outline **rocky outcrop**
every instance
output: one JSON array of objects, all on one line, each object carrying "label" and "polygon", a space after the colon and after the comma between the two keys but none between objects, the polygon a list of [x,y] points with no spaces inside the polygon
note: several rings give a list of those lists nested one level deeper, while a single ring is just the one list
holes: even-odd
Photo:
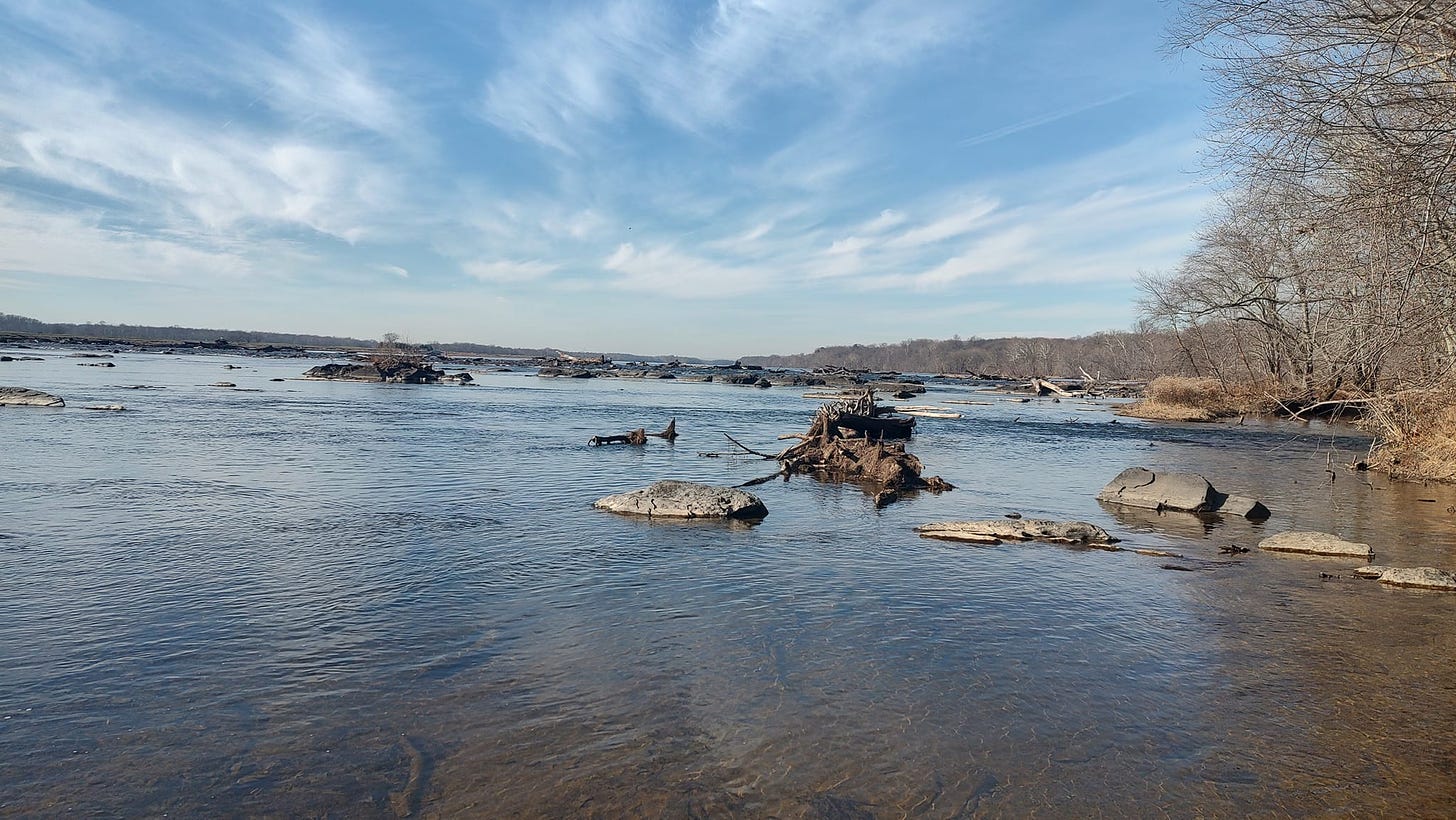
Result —
[{"label": "rocky outcrop", "polygon": [[[447,374],[426,364],[407,362],[389,362],[381,363],[370,362],[358,364],[342,364],[332,363],[311,368],[304,374],[305,378],[383,383],[429,384],[438,383]],[[468,374],[460,374],[465,376],[465,380],[469,380]]]},{"label": "rocky outcrop", "polygon": [[1357,558],[1368,560],[1374,555],[1373,550],[1369,544],[1347,541],[1328,533],[1301,531],[1292,531],[1277,534],[1264,539],[1259,545],[1260,550],[1335,557]]},{"label": "rocky outcrop", "polygon": [[0,387],[0,406],[26,406],[49,407],[64,407],[64,401],[59,397],[32,389],[16,387]]},{"label": "rocky outcrop", "polygon": [[1252,520],[1262,520],[1269,517],[1270,511],[1260,502],[1250,498],[1225,494],[1218,491],[1201,475],[1190,473],[1166,472],[1158,473],[1143,467],[1131,467],[1119,474],[1098,493],[1097,500],[1105,502],[1160,511],[1169,510],[1199,513],[1218,513],[1243,516]]},{"label": "rocky outcrop", "polygon": [[1038,519],[1004,520],[986,520],[930,523],[915,528],[922,537],[982,544],[1000,544],[1003,539],[1016,541],[1039,540],[1060,543],[1096,545],[1114,544],[1118,541],[1101,528],[1086,522],[1074,521],[1064,522]]},{"label": "rocky outcrop", "polygon": [[680,518],[752,519],[766,517],[768,510],[759,498],[742,490],[682,481],[659,481],[645,488],[605,497],[596,501],[594,507],[612,512],[649,517]]}]

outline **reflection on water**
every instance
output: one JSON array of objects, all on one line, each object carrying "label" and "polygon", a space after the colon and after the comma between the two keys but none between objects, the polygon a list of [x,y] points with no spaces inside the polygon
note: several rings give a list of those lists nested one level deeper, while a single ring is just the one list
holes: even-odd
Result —
[{"label": "reflection on water", "polygon": [[[6,752],[0,814],[142,814],[943,817],[986,815],[1442,815],[1456,794],[1455,597],[1390,589],[1344,577],[1352,562],[1260,554],[1222,557],[1217,549],[1290,528],[1327,530],[1375,545],[1378,562],[1456,567],[1456,497],[1449,488],[1399,485],[1341,467],[1369,444],[1351,432],[1319,426],[1155,426],[1038,402],[963,406],[963,420],[922,419],[911,449],[959,490],[876,509],[861,490],[797,478],[756,487],[772,512],[757,526],[651,524],[591,510],[592,499],[664,477],[735,483],[765,473],[762,462],[697,456],[726,448],[722,432],[765,450],[806,425],[814,404],[791,391],[663,382],[548,380],[514,374],[481,375],[482,387],[411,387],[289,381],[311,362],[121,355],[106,372],[58,361],[28,363],[23,382],[80,403],[126,403],[128,413],[4,412],[5,470],[0,473],[0,733]],[[1167,572],[1159,558],[1031,544],[979,549],[915,537],[916,523],[1007,514],[1091,520],[1135,546],[1169,550],[1206,561],[1201,572]],[[1104,508],[1092,499],[1105,480],[1129,465],[1200,471],[1222,490],[1263,498],[1275,515],[1264,523]],[[674,416],[685,438],[640,448],[584,446],[590,435],[661,425]],[[239,360],[226,377],[254,394],[204,387]],[[936,388],[926,400],[966,396],[965,389]],[[111,384],[157,384],[166,390],[120,391]]]}]

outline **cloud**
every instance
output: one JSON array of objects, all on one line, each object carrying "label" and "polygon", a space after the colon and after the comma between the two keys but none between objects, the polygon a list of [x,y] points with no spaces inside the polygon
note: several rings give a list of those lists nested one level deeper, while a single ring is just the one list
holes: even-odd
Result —
[{"label": "cloud", "polygon": [[[0,196],[0,271],[138,282],[185,284],[204,272],[211,277],[226,279],[265,275],[241,248],[212,243],[198,237],[152,235],[106,226],[102,212],[63,213],[43,212],[10,196]],[[266,249],[267,254],[298,259],[299,251],[274,246]]]},{"label": "cloud", "polygon": [[629,290],[650,292],[662,297],[684,299],[709,299],[757,292],[769,286],[770,277],[767,271],[755,267],[726,265],[680,251],[670,246],[655,246],[641,251],[632,243],[622,243],[602,264],[602,268],[622,275],[610,281],[612,287]]},{"label": "cloud", "polygon": [[402,279],[408,279],[410,275],[408,270],[402,267],[395,265],[384,264],[376,266],[379,271],[390,274]]},{"label": "cloud", "polygon": [[745,108],[763,95],[782,88],[812,88],[837,93],[859,93],[868,74],[924,58],[929,50],[966,32],[970,16],[966,3],[930,0],[908,5],[887,0],[807,0],[797,3],[719,0],[711,17],[699,20],[683,13],[684,5],[648,0],[617,0],[583,6],[513,34],[505,66],[485,82],[483,109],[486,119],[505,131],[568,154],[577,154],[598,127],[638,111],[685,132],[699,133],[736,124]]}]

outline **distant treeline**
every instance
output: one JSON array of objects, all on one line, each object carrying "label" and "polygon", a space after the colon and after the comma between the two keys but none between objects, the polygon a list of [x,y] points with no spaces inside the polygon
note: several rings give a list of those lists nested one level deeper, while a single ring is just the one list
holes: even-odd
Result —
[{"label": "distant treeline", "polygon": [[1174,334],[1164,331],[1144,329],[1127,332],[1108,331],[1075,338],[954,338],[946,340],[916,339],[892,343],[821,347],[811,353],[744,358],[745,362],[767,366],[804,368],[827,367],[918,373],[963,373],[1020,378],[1035,376],[1052,377],[1081,377],[1081,371],[1103,379],[1145,379],[1164,374],[1183,372],[1187,367]]},{"label": "distant treeline", "polygon": [[[24,334],[45,337],[63,337],[115,341],[134,341],[214,344],[221,340],[231,345],[246,346],[268,345],[309,348],[371,348],[379,345],[380,341],[348,337],[263,331],[247,331],[170,326],[166,327],[107,323],[48,323],[30,317],[0,313],[0,333]],[[563,352],[582,357],[599,355],[594,352],[565,351],[545,348],[532,349],[463,342],[434,342],[418,345],[423,348],[482,356],[537,357],[551,358]],[[609,353],[607,358],[619,361],[676,359],[686,362],[701,362],[688,357],[645,356],[625,353]],[[385,336],[397,338],[397,333]]]},{"label": "distant treeline", "polygon": [[284,346],[313,347],[359,347],[376,345],[375,341],[344,337],[259,331],[246,331],[170,326],[166,327],[104,323],[49,323],[27,317],[10,314],[0,314],[0,332],[31,334],[42,336],[78,337],[113,340],[192,342],[212,343],[222,339],[233,345],[269,344]]}]

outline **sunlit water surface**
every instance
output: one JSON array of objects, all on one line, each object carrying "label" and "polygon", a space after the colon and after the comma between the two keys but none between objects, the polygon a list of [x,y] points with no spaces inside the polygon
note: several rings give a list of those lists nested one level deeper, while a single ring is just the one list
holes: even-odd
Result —
[{"label": "sunlit water surface", "polygon": [[[1292,425],[1178,426],[1126,421],[1076,401],[1017,403],[962,387],[935,387],[916,403],[972,398],[961,420],[922,419],[911,449],[956,491],[914,497],[877,512],[861,489],[796,478],[755,488],[772,512],[760,525],[650,523],[593,510],[591,500],[667,477],[733,484],[773,471],[768,462],[699,454],[734,450],[721,434],[773,451],[779,434],[804,430],[815,405],[797,390],[616,379],[552,381],[521,373],[477,373],[479,386],[395,386],[296,380],[312,361],[120,354],[109,369],[45,350],[46,361],[0,363],[0,382],[63,394],[67,409],[0,408],[0,814],[395,816],[399,815],[808,817],[1446,815],[1456,796],[1456,595],[1394,590],[1346,577],[1356,562],[1259,554],[1223,557],[1218,548],[1291,528],[1327,530],[1375,545],[1378,563],[1456,567],[1456,493],[1344,470],[1369,444],[1350,430]],[[1127,465],[1201,471],[1223,490],[1261,497],[1275,512],[1266,524],[1120,512],[1093,500],[1100,486]],[[917,538],[915,524],[1013,513],[1096,522],[1131,543],[1217,563],[1192,572],[1163,569],[1170,559],[1033,544],[975,548]],[[639,448],[584,446],[590,435],[664,426],[673,417],[684,437]],[[96,402],[126,404],[124,414],[79,409]]]}]

